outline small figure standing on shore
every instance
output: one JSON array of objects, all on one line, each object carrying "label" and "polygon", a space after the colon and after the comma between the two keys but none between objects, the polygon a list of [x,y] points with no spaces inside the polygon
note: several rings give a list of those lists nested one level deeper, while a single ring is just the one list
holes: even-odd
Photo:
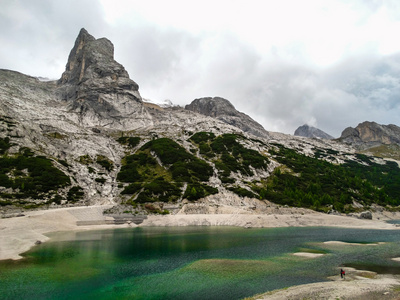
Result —
[{"label": "small figure standing on shore", "polygon": [[345,278],[345,272],[342,268],[340,271],[341,278]]}]

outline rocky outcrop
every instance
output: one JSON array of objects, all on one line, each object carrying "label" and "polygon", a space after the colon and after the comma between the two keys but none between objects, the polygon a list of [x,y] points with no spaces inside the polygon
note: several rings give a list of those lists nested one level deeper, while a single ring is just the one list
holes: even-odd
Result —
[{"label": "rocky outcrop", "polygon": [[236,110],[234,106],[227,100],[223,98],[217,97],[207,97],[203,98],[196,99],[190,104],[185,106],[185,109],[199,113],[204,115],[213,117],[226,123],[241,129],[245,132],[261,137],[268,138],[269,136],[268,132],[261,125],[245,114]]},{"label": "rocky outcrop", "polygon": [[382,145],[386,145],[395,144],[400,145],[400,127],[392,124],[388,125],[384,125],[378,124],[374,122],[367,122],[360,123],[356,128],[349,127],[344,130],[341,135],[340,140],[343,142],[357,146],[360,148],[368,148],[377,146]]},{"label": "rocky outcrop", "polygon": [[299,136],[311,138],[331,139],[335,138],[330,135],[319,129],[309,125],[305,124],[305,125],[299,127],[295,130],[294,134],[295,136]]},{"label": "rocky outcrop", "polygon": [[[65,71],[58,83],[58,92],[61,99],[69,102],[69,109],[77,114],[79,123],[89,126],[111,127],[114,129],[133,129],[148,123],[151,118],[144,107],[138,89],[138,84],[131,80],[127,72],[122,65],[114,60],[114,46],[107,38],[96,39],[88,33],[85,29],[81,29],[69,56]],[[132,123],[131,117],[134,117],[136,123]]]}]

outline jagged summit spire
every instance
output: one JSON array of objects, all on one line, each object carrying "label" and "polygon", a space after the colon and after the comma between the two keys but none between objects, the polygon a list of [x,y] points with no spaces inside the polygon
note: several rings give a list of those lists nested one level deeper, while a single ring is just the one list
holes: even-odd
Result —
[{"label": "jagged summit spire", "polygon": [[[86,29],[82,28],[69,55],[65,71],[58,83],[63,87],[62,98],[65,100],[77,100],[81,99],[88,100],[98,100],[98,92],[106,90],[107,92],[120,93],[125,93],[129,91],[138,91],[138,85],[130,79],[128,74],[124,67],[114,60],[114,46],[108,39],[104,38],[97,39],[90,35]],[[96,96],[94,96],[93,89],[97,91]]]},{"label": "jagged summit spire", "polygon": [[104,38],[96,39],[82,27],[69,56],[65,71],[58,83],[58,93],[61,99],[69,102],[69,110],[76,113],[82,125],[93,126],[109,127],[114,129],[119,128],[131,128],[127,124],[129,119],[125,116],[143,116],[143,118],[148,118],[146,111],[144,110],[142,101],[138,89],[138,85],[131,79],[123,66],[114,60],[114,46],[108,39]]},{"label": "jagged summit spire", "polygon": [[107,69],[111,67],[111,65],[117,64],[119,71],[123,77],[129,77],[123,66],[119,64],[115,61],[113,56],[114,52],[114,46],[107,38],[97,39],[90,35],[86,29],[82,28],[69,55],[67,64],[66,65],[66,69],[59,82],[63,84],[68,83],[76,84],[85,79],[85,75],[91,76],[93,74],[86,74],[92,65],[96,65],[102,69]]},{"label": "jagged summit spire", "polygon": [[82,28],[79,33],[78,36],[75,41],[75,44],[69,55],[68,61],[66,67],[66,71],[71,71],[71,68],[72,70],[74,65],[73,63],[79,52],[87,42],[95,41],[94,37],[88,33],[86,29]]}]

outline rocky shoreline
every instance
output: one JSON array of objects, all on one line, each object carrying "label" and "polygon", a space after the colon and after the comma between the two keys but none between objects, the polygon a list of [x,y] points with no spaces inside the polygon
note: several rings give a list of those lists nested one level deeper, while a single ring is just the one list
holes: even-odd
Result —
[{"label": "rocky shoreline", "polygon": [[335,277],[328,278],[329,281],[295,286],[284,289],[276,290],[244,299],[245,300],[293,300],[297,299],[320,300],[336,300],[340,299],[353,300],[379,300],[383,299],[392,300],[400,299],[400,276],[396,275],[379,275],[373,272],[347,268],[346,278],[342,279],[339,275]]}]

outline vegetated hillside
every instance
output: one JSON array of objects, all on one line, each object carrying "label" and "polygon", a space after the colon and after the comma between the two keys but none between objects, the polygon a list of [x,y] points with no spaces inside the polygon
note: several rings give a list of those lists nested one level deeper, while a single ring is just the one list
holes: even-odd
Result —
[{"label": "vegetated hillside", "polygon": [[231,134],[223,134],[217,137],[212,132],[199,132],[189,137],[190,146],[189,151],[171,139],[167,138],[154,139],[144,144],[133,154],[123,157],[121,170],[117,177],[123,188],[121,194],[129,196],[124,198],[124,203],[129,203],[136,207],[138,203],[155,202],[175,202],[184,199],[194,201],[216,193],[223,189],[230,190],[242,196],[260,198],[257,187],[257,180],[247,183],[243,182],[243,177],[249,179],[258,176],[254,173],[262,174],[266,178],[269,161],[267,157],[254,150],[247,148],[239,142],[247,140],[242,136]]},{"label": "vegetated hillside", "polygon": [[[241,197],[255,198],[261,201],[266,200],[284,205],[309,208],[326,212],[333,209],[342,212],[351,212],[367,208],[374,203],[391,208],[400,205],[400,170],[397,163],[373,157],[325,147],[327,143],[317,144],[316,141],[305,139],[268,142],[238,134],[226,133],[218,135],[212,132],[187,133],[179,138],[165,137],[135,136],[128,132],[119,137],[107,136],[121,146],[121,152],[126,154],[119,160],[114,160],[102,155],[82,155],[71,161],[69,157],[64,160],[36,154],[30,148],[17,146],[18,137],[3,129],[7,136],[0,139],[0,205],[27,208],[44,207],[61,204],[68,205],[85,203],[90,200],[89,191],[77,183],[75,170],[84,168],[97,186],[102,186],[114,175],[118,187],[114,202],[132,206],[142,213],[146,211],[162,213],[169,213],[165,210],[155,210],[147,204],[156,202],[173,203],[180,203],[185,199],[193,202],[212,194],[233,192]],[[3,128],[12,128],[16,126],[10,118],[2,117]]]},{"label": "vegetated hillside", "polygon": [[[135,206],[141,203],[162,201],[173,202],[185,199],[193,201],[223,190],[232,192],[240,196],[266,200],[284,205],[309,208],[320,211],[327,212],[333,209],[342,212],[353,212],[367,208],[374,203],[391,208],[400,205],[400,170],[397,163],[367,156],[362,154],[346,153],[331,149],[313,148],[311,153],[305,154],[276,143],[268,144],[258,140],[248,139],[243,136],[231,134],[225,134],[218,136],[209,132],[198,132],[189,138],[192,144],[189,152],[172,140],[164,138],[151,141],[142,146],[136,153],[125,157],[118,180],[125,183],[122,193],[130,196],[124,201]],[[246,142],[261,148],[261,152],[245,147]],[[271,175],[267,170],[274,170]]]},{"label": "vegetated hillside", "polygon": [[[15,204],[20,205],[26,208],[35,208],[43,205],[52,203],[61,204],[61,200],[66,199],[73,203],[81,199],[83,195],[82,187],[71,187],[71,182],[70,177],[56,167],[53,161],[44,156],[35,155],[29,148],[24,147],[20,148],[19,152],[8,156],[7,150],[12,147],[10,140],[7,136],[6,138],[0,138],[0,206],[3,206]],[[62,164],[67,165],[63,160]]]},{"label": "vegetated hillside", "polygon": [[374,203],[384,206],[400,206],[400,170],[397,162],[379,160],[360,154],[342,154],[343,164],[334,164],[323,159],[333,160],[338,153],[328,149],[322,150],[316,149],[314,157],[309,157],[277,144],[275,149],[271,149],[270,154],[283,165],[276,169],[269,180],[266,197],[273,202],[295,206],[307,207],[325,212],[331,208],[341,212],[353,212],[359,206],[368,207]]}]

